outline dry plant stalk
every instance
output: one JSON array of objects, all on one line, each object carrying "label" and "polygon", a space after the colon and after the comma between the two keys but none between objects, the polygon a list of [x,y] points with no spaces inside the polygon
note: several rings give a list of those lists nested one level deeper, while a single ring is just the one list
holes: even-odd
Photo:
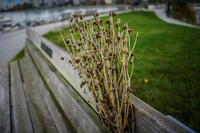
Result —
[{"label": "dry plant stalk", "polygon": [[[69,62],[78,72],[83,81],[80,85],[81,88],[86,84],[92,93],[95,100],[95,105],[91,102],[91,98],[87,101],[93,104],[92,105],[95,109],[98,114],[101,121],[104,127],[107,132],[115,132],[119,133],[126,132],[133,132],[132,122],[127,120],[133,118],[133,109],[131,105],[131,78],[133,74],[134,64],[134,58],[133,51],[137,41],[138,37],[138,33],[136,34],[135,39],[133,46],[131,46],[130,41],[130,35],[131,29],[129,28],[127,23],[120,28],[120,18],[114,25],[113,18],[116,14],[112,10],[109,14],[111,16],[105,22],[105,27],[102,26],[102,20],[98,17],[98,13],[94,13],[94,20],[88,21],[84,21],[84,15],[80,13],[80,18],[83,22],[81,26],[78,25],[78,21],[77,14],[73,14],[73,17],[68,20],[75,23],[75,27],[71,26],[70,32],[72,39],[65,40],[61,32],[61,36],[66,46],[68,52],[71,56]],[[73,33],[78,32],[80,36],[80,40],[75,40]],[[128,70],[128,65],[132,66],[130,73]],[[115,33],[115,26],[117,29],[117,33]],[[84,92],[87,96],[87,94],[84,88]],[[64,56],[60,59],[64,60]],[[108,29],[107,30],[106,25],[108,25]],[[95,32],[95,26],[97,30]]]}]

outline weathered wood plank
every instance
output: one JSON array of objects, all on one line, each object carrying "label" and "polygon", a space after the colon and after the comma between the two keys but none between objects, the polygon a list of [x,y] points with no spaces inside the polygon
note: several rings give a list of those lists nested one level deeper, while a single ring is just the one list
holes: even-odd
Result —
[{"label": "weathered wood plank", "polygon": [[10,64],[11,68],[11,86],[12,84],[11,91],[12,96],[13,112],[13,124],[14,132],[17,133],[33,133],[32,123],[31,120],[29,112],[27,105],[26,98],[24,93],[22,81],[20,75],[18,64],[16,61]]},{"label": "weathered wood plank", "polygon": [[8,66],[7,64],[4,64],[0,65],[0,132],[5,133],[9,133],[11,132],[10,127],[10,108],[9,104],[10,106],[9,99],[9,79]]},{"label": "weathered wood plank", "polygon": [[186,133],[190,132],[188,131],[170,119],[168,118],[164,115],[147,104],[142,101],[138,98],[136,96],[132,95],[132,105],[133,103],[135,110],[134,108],[135,118],[135,131],[141,133],[145,133],[149,132],[156,133]]},{"label": "weathered wood plank", "polygon": [[[34,120],[34,124],[37,129],[35,129],[39,132],[45,132],[43,131],[50,133],[56,133],[57,131],[56,126],[55,128],[54,123],[46,107],[41,95],[40,94],[38,87],[38,85],[37,81],[33,76],[34,73],[31,72],[31,70],[33,67],[34,66],[29,66],[27,61],[25,58],[20,61],[20,62],[22,74],[24,81],[25,91],[29,99],[29,103],[31,111],[33,114]],[[30,60],[29,62],[31,62]]]},{"label": "weathered wood plank", "polygon": [[[83,90],[80,86],[81,82],[82,84],[82,80],[79,76],[77,71],[75,70],[74,69],[71,64],[66,61],[62,61],[60,58],[63,56],[68,60],[70,59],[70,55],[68,54],[63,50],[59,47],[45,39],[41,37],[38,37],[38,34],[34,31],[30,29],[27,30],[28,35],[31,39],[36,45],[37,47],[45,56],[54,66],[70,83],[76,91],[80,94],[83,99],[87,100],[89,96],[89,99],[90,97],[92,103],[95,105],[95,100],[94,100],[92,92],[87,89],[88,88],[85,84],[83,87],[84,88],[86,88],[87,97],[85,94]],[[51,57],[41,48],[41,44],[43,44],[47,46],[48,48],[52,50],[52,57]],[[91,103],[89,103],[91,107],[93,107]]]},{"label": "weathered wood plank", "polygon": [[32,45],[28,40],[26,43],[29,51],[32,57],[41,73],[49,87],[55,96],[60,105],[68,117],[75,128],[76,128],[77,132],[86,133],[91,133],[104,132],[104,130],[97,115],[96,114],[80,96],[67,84],[63,80],[60,76],[56,75],[55,71],[51,69],[50,68],[46,63],[40,54],[38,50],[37,51],[34,45]]},{"label": "weathered wood plank", "polygon": [[[40,131],[44,130],[47,132],[54,132],[66,133],[70,132],[71,133],[76,132],[75,129],[71,126],[70,122],[66,124],[65,123],[66,119],[65,121],[63,117],[61,117],[60,113],[54,103],[42,79],[33,64],[27,52],[25,52],[26,58],[20,62],[22,68],[22,72],[24,79],[25,85],[27,89],[27,92],[30,98],[30,103],[31,101],[33,108],[34,106],[33,111],[37,119],[37,125],[38,129],[40,126]],[[55,131],[55,127],[57,130],[58,131]],[[36,109],[39,108],[40,108],[40,110]],[[43,123],[42,125],[39,123]],[[48,113],[47,111],[48,109]]]}]

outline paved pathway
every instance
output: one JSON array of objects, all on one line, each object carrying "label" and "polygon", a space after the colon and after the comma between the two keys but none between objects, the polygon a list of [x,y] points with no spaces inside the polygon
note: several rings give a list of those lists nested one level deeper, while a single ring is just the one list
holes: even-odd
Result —
[{"label": "paved pathway", "polygon": [[155,9],[155,13],[157,16],[157,17],[166,22],[172,24],[180,25],[190,27],[200,28],[200,26],[198,26],[186,23],[176,19],[169,17],[171,18],[167,17],[167,16],[164,10],[162,9]]}]

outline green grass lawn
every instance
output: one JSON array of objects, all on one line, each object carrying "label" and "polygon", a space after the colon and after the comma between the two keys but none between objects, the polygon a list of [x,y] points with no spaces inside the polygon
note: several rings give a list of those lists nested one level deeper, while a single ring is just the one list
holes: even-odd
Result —
[{"label": "green grass lawn", "polygon": [[[117,18],[121,18],[121,25],[128,21],[129,27],[134,31],[130,33],[132,38],[131,42],[133,43],[136,32],[139,32],[139,39],[135,49],[135,65],[134,74],[132,80],[132,84],[133,94],[135,95],[153,107],[161,112],[166,115],[171,115],[188,126],[197,131],[200,131],[199,127],[200,119],[200,29],[186,27],[168,24],[160,20],[151,12],[136,12],[132,13],[128,13],[115,16],[115,23]],[[65,47],[60,36],[59,31],[55,32],[50,32],[43,36],[63,48]],[[68,31],[68,27],[62,30],[66,38],[70,38]],[[148,79],[148,83],[144,83],[144,79]],[[108,18],[101,18],[105,21]]]}]

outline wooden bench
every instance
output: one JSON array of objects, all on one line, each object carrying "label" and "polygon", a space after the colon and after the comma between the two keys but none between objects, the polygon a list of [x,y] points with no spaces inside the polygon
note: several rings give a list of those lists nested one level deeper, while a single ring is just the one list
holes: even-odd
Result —
[{"label": "wooden bench", "polygon": [[49,87],[51,91],[60,105],[62,109],[69,119],[74,127],[75,127],[77,132],[88,133],[94,133],[103,132],[104,130],[97,115],[80,96],[62,77],[58,71],[47,61],[39,50],[28,40],[26,41],[27,47],[27,48],[35,64],[40,71],[42,76],[43,76],[46,83]]},{"label": "wooden bench", "polygon": [[[60,55],[56,55],[54,48],[56,48],[59,52],[64,53],[63,50],[54,46],[37,34],[34,37],[37,41],[26,40],[27,47],[25,51],[25,58],[17,62],[13,62],[10,64],[11,90],[11,102],[13,107],[12,111],[12,124],[10,127],[10,122],[8,118],[10,118],[9,101],[9,87],[7,87],[8,83],[8,69],[5,65],[0,67],[0,74],[5,76],[5,78],[0,78],[0,88],[0,92],[5,93],[7,97],[1,97],[2,102],[0,101],[1,106],[6,105],[0,112],[6,115],[4,117],[0,117],[1,126],[1,131],[10,132],[26,132],[72,132],[93,133],[104,132],[104,130],[97,115],[80,94],[78,90],[74,87],[79,79],[76,78],[76,72],[71,72],[75,77],[71,77],[70,73],[62,75],[59,71],[64,69],[58,60],[60,60]],[[162,114],[133,95],[132,96],[132,103],[134,106],[134,115],[135,119],[134,123],[135,127],[135,132],[143,133],[150,132],[185,133],[189,132],[187,130]],[[45,42],[46,47],[53,50],[51,56],[48,55],[40,45]],[[70,86],[63,77],[71,78]],[[67,67],[67,71],[74,71]],[[56,65],[60,65],[57,70]]]},{"label": "wooden bench", "polygon": [[[20,60],[19,65],[17,61],[11,62],[10,67],[11,67],[10,71],[11,75],[11,85],[12,103],[13,107],[12,111],[13,123],[12,122],[13,127],[12,131],[18,133],[45,132],[50,132],[57,133],[55,132],[63,133],[67,132],[74,133],[76,132],[76,130],[71,123],[66,115],[61,111],[60,107],[53,99],[49,92],[48,88],[39,73],[37,69],[34,65],[29,55],[26,50],[26,58]],[[11,127],[5,126],[9,129]]]},{"label": "wooden bench", "polygon": [[10,99],[9,92],[9,75],[8,66],[7,64],[4,64],[0,65],[0,132],[4,133],[8,133],[11,132],[10,127],[10,102],[9,97]]},{"label": "wooden bench", "polygon": [[[66,60],[67,59],[69,58],[65,51],[64,51],[47,40],[40,36],[39,39],[35,36],[38,36],[38,34],[32,30],[28,29],[28,35],[31,41],[27,41],[28,47],[29,50],[33,59],[36,63],[43,76],[44,77],[45,77],[47,84],[51,85],[52,91],[61,105],[61,106],[67,115],[71,113],[66,107],[64,103],[68,104],[68,101],[73,94],[69,93],[69,95],[62,87],[53,85],[54,79],[54,73],[53,75],[49,74],[49,70],[47,66],[47,63],[44,64],[41,57],[38,57],[39,54],[35,54],[37,53],[32,49],[34,49],[34,45],[37,47],[38,51],[41,51],[47,60],[52,63],[52,64],[55,68],[56,69],[52,72],[55,73],[59,73],[63,75],[73,87],[80,95],[85,101],[84,95],[79,87],[80,86],[79,81],[80,79],[77,72],[66,63],[62,63],[61,59],[60,61],[61,56],[65,56]],[[184,128],[173,121],[164,115],[145,103],[133,95],[132,96],[132,104],[134,105],[135,121],[134,120],[135,126],[135,132],[143,133],[150,132],[157,132],[178,133],[180,132],[185,133],[190,132]],[[89,118],[90,117],[85,117],[87,120],[88,118],[90,122],[92,121],[94,128],[94,125],[100,129],[102,128],[99,125],[99,121],[95,121]],[[45,44],[50,50],[51,48],[52,55],[50,56],[48,52],[41,48],[41,44]],[[69,119],[70,118],[76,119],[76,115],[72,114],[72,116],[69,115]],[[83,107],[79,106],[81,107],[79,108],[84,108],[85,113],[86,112],[85,108],[89,108],[89,106]],[[81,111],[76,114],[82,114],[82,109]],[[59,77],[58,79],[59,83],[61,80]],[[87,132],[91,132],[87,128]],[[96,117],[94,113],[90,112]],[[35,42],[32,44],[31,46],[31,42]],[[71,106],[75,108],[75,105]],[[86,128],[82,127],[80,128],[84,129]],[[37,43],[35,40],[37,38]],[[72,124],[74,123],[72,119]],[[58,90],[60,91],[58,94]]]}]

